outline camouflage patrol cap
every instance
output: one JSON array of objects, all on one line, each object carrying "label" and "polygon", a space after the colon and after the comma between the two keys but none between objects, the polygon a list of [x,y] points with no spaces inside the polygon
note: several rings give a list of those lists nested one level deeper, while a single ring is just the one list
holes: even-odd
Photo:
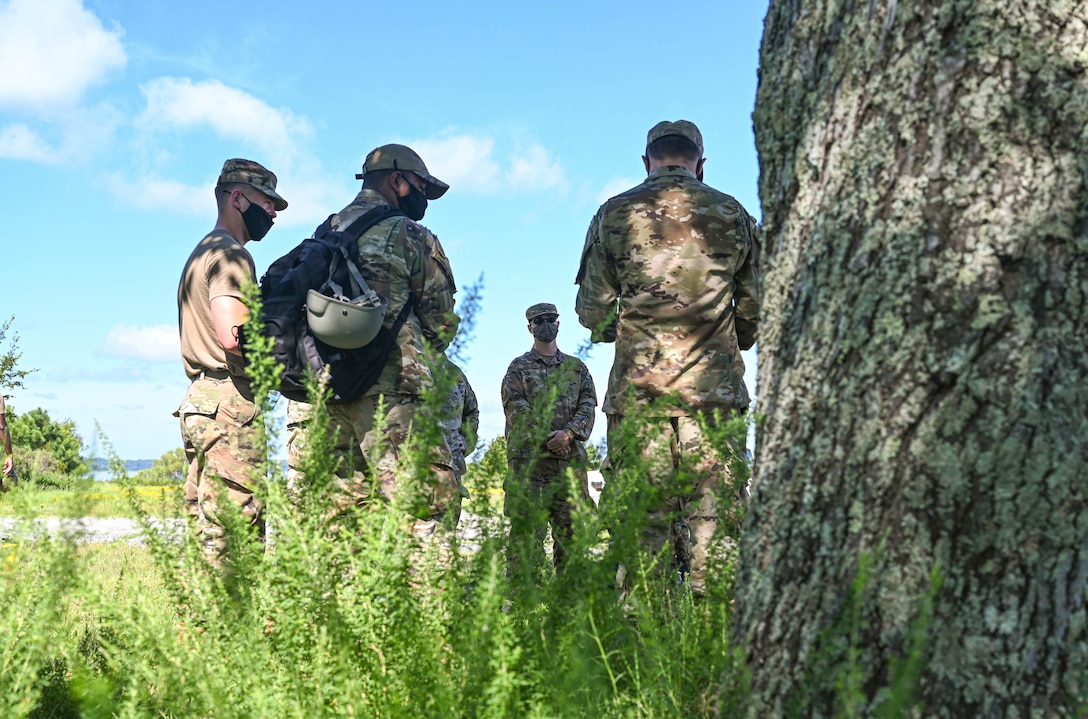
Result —
[{"label": "camouflage patrol cap", "polygon": [[702,136],[699,130],[695,124],[686,120],[663,121],[656,124],[649,132],[647,138],[647,148],[655,141],[663,137],[675,135],[686,138],[696,145],[700,154],[704,151]]},{"label": "camouflage patrol cap", "polygon": [[550,303],[538,303],[529,307],[526,311],[526,319],[531,322],[535,318],[539,316],[550,315],[554,315],[558,316],[558,312],[556,306]]},{"label": "camouflage patrol cap", "polygon": [[423,161],[418,154],[408,147],[400,144],[387,144],[374,149],[367,156],[364,162],[361,173],[356,175],[356,179],[363,179],[368,172],[376,170],[396,170],[412,172],[424,180],[426,184],[425,196],[431,201],[439,198],[450,188],[447,184],[430,175]]},{"label": "camouflage patrol cap", "polygon": [[233,183],[248,184],[271,198],[274,202],[275,211],[283,211],[288,205],[287,201],[276,192],[277,179],[276,175],[255,161],[233,157],[225,162],[218,180],[218,185]]}]

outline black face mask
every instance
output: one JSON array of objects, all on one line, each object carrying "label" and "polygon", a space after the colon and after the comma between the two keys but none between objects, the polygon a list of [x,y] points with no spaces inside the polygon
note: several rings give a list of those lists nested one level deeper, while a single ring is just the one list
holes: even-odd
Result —
[{"label": "black face mask", "polygon": [[265,237],[274,223],[273,219],[269,213],[255,203],[251,202],[246,210],[241,213],[243,221],[251,241],[259,241]]},{"label": "black face mask", "polygon": [[399,207],[411,220],[418,221],[424,217],[428,203],[426,196],[417,188],[409,182],[409,193],[405,196],[398,196],[398,201]]},{"label": "black face mask", "polygon": [[532,333],[535,338],[543,342],[550,342],[556,338],[558,331],[558,325],[554,322],[546,322],[541,324],[534,324],[532,327]]}]

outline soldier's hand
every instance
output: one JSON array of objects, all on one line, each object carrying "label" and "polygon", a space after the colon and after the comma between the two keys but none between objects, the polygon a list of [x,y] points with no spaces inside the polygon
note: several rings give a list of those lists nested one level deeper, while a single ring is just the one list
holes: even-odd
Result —
[{"label": "soldier's hand", "polygon": [[570,434],[565,430],[555,430],[549,436],[546,443],[547,448],[552,452],[561,455],[568,454],[571,440]]},{"label": "soldier's hand", "polygon": [[618,304],[613,304],[607,317],[595,327],[591,328],[591,342],[596,343],[611,343],[616,342],[617,338],[618,316]]},{"label": "soldier's hand", "polygon": [[[15,469],[12,455],[9,454],[4,457],[3,470],[0,474],[0,490],[5,492],[18,485],[18,478]],[[5,482],[6,479],[11,481]]]},{"label": "soldier's hand", "polygon": [[617,337],[617,333],[615,327],[614,326],[599,330],[593,330],[591,333],[591,343],[612,343],[616,341]]}]

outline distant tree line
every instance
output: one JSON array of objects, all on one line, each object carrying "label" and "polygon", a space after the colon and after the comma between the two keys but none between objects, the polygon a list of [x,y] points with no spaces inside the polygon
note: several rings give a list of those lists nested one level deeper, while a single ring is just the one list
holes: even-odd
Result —
[{"label": "distant tree line", "polygon": [[75,479],[87,477],[90,470],[83,457],[83,440],[75,430],[75,424],[72,420],[54,421],[45,409],[37,408],[23,414],[17,413],[12,405],[7,406],[7,415],[15,451],[14,458],[16,470],[21,481],[31,481],[38,485],[67,487]]}]

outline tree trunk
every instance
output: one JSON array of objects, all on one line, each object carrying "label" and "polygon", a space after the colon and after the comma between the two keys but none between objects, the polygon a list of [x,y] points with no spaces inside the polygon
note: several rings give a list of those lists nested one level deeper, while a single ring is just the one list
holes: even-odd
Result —
[{"label": "tree trunk", "polygon": [[749,652],[752,717],[898,714],[956,718],[1073,716],[1088,696],[1088,610],[1088,357],[1085,344],[1088,291],[1088,3],[1063,0],[872,0],[771,0],[764,32],[755,121],[764,223],[764,297],[757,413],[767,420],[759,433],[753,497],[741,546],[734,631],[736,642]]}]

